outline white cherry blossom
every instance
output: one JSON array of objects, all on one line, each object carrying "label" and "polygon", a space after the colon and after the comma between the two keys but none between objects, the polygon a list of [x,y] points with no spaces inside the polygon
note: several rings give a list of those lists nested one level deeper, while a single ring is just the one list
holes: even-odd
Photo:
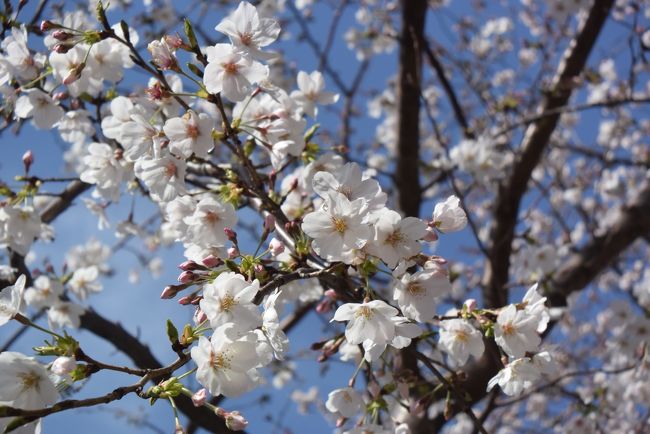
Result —
[{"label": "white cherry blossom", "polygon": [[12,319],[19,311],[22,302],[26,281],[26,275],[21,275],[15,282],[15,283],[2,289],[0,293],[0,326],[4,325]]},{"label": "white cherry blossom", "polygon": [[241,1],[234,12],[225,18],[216,26],[216,30],[228,36],[229,39],[236,49],[255,58],[262,60],[267,60],[272,57],[275,57],[273,53],[263,52],[261,49],[273,43],[277,38],[281,29],[277,22],[273,19],[260,17],[254,5],[245,1]]},{"label": "white cherry blossom", "polygon": [[169,139],[169,148],[171,153],[179,157],[188,158],[194,153],[198,157],[203,158],[207,157],[208,153],[214,146],[214,141],[212,137],[212,129],[214,124],[214,120],[206,114],[202,113],[198,114],[190,109],[183,117],[176,117],[167,120],[163,128],[164,133]]},{"label": "white cherry blossom", "polygon": [[242,275],[231,272],[220,273],[213,282],[204,285],[203,298],[200,303],[201,310],[206,314],[210,322],[211,327],[215,329],[224,324],[232,324],[231,332],[244,333],[262,325],[262,318],[257,306],[252,302],[259,289],[259,281],[247,282]]},{"label": "white cherry blossom", "polygon": [[479,358],[483,354],[484,350],[483,335],[465,319],[450,319],[441,322],[439,345],[440,349],[449,355],[459,366],[463,366],[467,361],[470,355]]},{"label": "white cherry blossom", "polygon": [[395,323],[390,319],[398,314],[398,310],[384,302],[380,300],[375,300],[365,303],[347,303],[340,306],[335,313],[332,321],[348,321],[345,332],[346,340],[352,344],[361,344],[367,339],[379,345],[387,344],[391,342],[395,336]]},{"label": "white cherry blossom", "polygon": [[540,321],[536,315],[532,315],[524,310],[518,310],[514,304],[511,304],[501,310],[497,317],[497,321],[494,326],[495,341],[509,356],[517,358],[523,357],[528,352],[532,352],[536,350],[541,340],[540,336],[538,335],[537,328]]},{"label": "white cherry blossom", "polygon": [[324,91],[325,85],[322,73],[318,71],[314,71],[309,74],[303,71],[299,71],[297,77],[297,83],[299,90],[293,91],[291,96],[306,115],[315,118],[318,113],[317,105],[329,105],[337,102],[340,95],[330,92]]},{"label": "white cherry blossom", "polygon": [[205,51],[209,62],[205,69],[203,81],[208,92],[213,93],[220,93],[225,97],[232,101],[241,101],[252,92],[254,83],[259,83],[263,81],[268,77],[269,69],[260,63],[249,58],[244,55],[234,47],[228,44],[218,44],[213,47],[208,47]]}]

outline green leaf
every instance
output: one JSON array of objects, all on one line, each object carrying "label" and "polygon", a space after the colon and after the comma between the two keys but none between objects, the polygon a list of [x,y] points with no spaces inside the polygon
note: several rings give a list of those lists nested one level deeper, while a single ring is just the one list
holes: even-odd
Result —
[{"label": "green leaf", "polygon": [[177,329],[174,325],[170,319],[168,319],[166,323],[166,329],[167,335],[172,345],[178,342],[179,335]]},{"label": "green leaf", "polygon": [[186,18],[184,21],[184,30],[188,40],[190,46],[193,50],[198,49],[198,43],[191,22]]}]

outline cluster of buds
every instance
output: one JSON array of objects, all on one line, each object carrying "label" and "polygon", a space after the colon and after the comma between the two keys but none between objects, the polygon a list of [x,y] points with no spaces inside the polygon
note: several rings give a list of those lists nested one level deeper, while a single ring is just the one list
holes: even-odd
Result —
[{"label": "cluster of buds", "polygon": [[83,43],[91,45],[105,39],[109,36],[106,32],[101,32],[94,30],[83,31],[65,27],[63,25],[55,23],[49,20],[41,21],[40,30],[44,33],[52,30],[51,36],[58,41],[52,48],[53,51],[59,53],[66,53],[78,44]]}]

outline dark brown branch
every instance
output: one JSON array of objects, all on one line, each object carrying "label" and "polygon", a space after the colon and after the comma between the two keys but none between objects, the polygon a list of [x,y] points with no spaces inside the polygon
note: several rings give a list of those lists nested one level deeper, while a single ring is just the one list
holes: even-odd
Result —
[{"label": "dark brown branch", "polygon": [[421,188],[419,178],[419,143],[420,135],[419,122],[422,64],[422,50],[424,43],[424,30],[427,7],[427,0],[411,0],[402,3],[402,26],[400,39],[399,74],[397,93],[399,122],[398,126],[397,151],[397,163],[395,176],[398,193],[399,207],[408,216],[418,216],[421,202]]},{"label": "dark brown branch", "polygon": [[505,290],[509,277],[510,258],[519,209],[522,198],[526,192],[532,172],[539,163],[560,118],[561,112],[553,112],[566,105],[573,92],[574,86],[583,69],[608,16],[614,0],[602,0],[595,3],[577,35],[568,48],[551,86],[538,111],[540,113],[555,113],[544,117],[529,126],[524,137],[520,153],[515,161],[510,175],[499,185],[490,237],[491,242],[490,255],[483,278],[483,293],[485,306],[491,308],[503,306],[507,301],[507,294]]},{"label": "dark brown branch", "polygon": [[472,140],[475,136],[470,127],[467,118],[454,89],[446,75],[444,67],[435,54],[427,40],[424,40],[423,48],[429,62],[435,71],[438,78],[449,100],[456,118],[462,129],[464,137]]}]

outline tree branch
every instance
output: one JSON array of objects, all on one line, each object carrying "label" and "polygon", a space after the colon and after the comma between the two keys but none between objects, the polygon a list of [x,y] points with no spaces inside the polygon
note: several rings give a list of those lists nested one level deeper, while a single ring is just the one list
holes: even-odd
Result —
[{"label": "tree branch", "polygon": [[398,116],[397,161],[395,177],[398,194],[399,207],[408,216],[418,216],[421,202],[421,188],[419,180],[419,143],[420,135],[419,122],[422,64],[422,49],[424,45],[424,30],[427,7],[427,0],[411,0],[402,3],[402,27],[400,39],[399,74],[397,94],[398,104]]},{"label": "tree branch", "polygon": [[572,94],[576,80],[582,72],[590,54],[611,10],[614,0],[600,0],[595,3],[577,35],[568,48],[547,94],[537,112],[552,114],[540,118],[527,129],[521,147],[521,152],[516,160],[509,176],[499,185],[490,237],[491,241],[490,254],[483,278],[483,292],[485,307],[492,308],[503,306],[507,301],[507,294],[504,289],[509,279],[510,258],[520,203],[527,190],[532,172],[539,163],[560,118],[561,114],[557,109],[566,106]]}]

